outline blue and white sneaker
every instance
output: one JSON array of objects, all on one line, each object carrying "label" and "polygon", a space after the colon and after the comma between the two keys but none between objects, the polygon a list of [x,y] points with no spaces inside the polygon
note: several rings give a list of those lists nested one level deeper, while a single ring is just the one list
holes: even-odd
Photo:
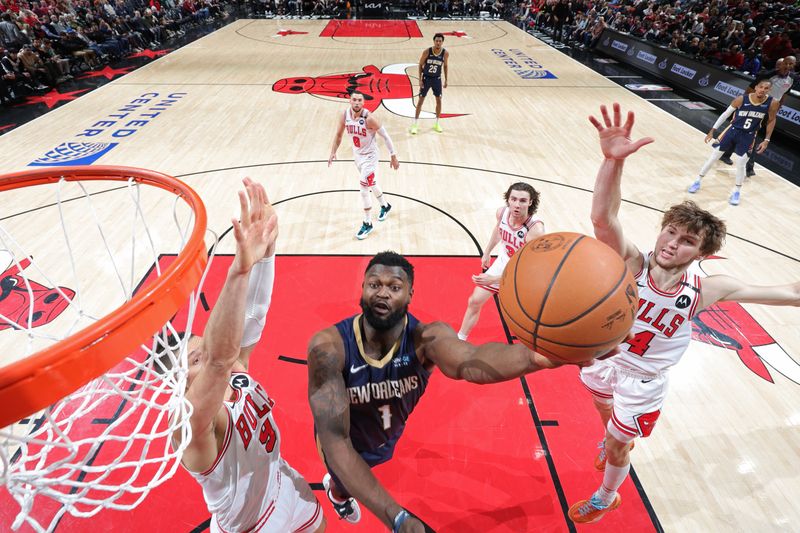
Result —
[{"label": "blue and white sneaker", "polygon": [[378,221],[384,221],[388,216],[388,215],[392,208],[391,204],[386,203],[388,204],[385,207],[381,205],[380,212],[380,213],[378,217]]},{"label": "blue and white sneaker", "polygon": [[700,189],[701,185],[701,181],[699,180],[695,180],[688,188],[688,192],[693,194],[697,192]]},{"label": "blue and white sneaker", "polygon": [[330,474],[326,473],[323,479],[323,485],[327,496],[338,516],[340,520],[344,520],[350,523],[355,524],[359,522],[361,517],[360,507],[357,501],[352,497],[343,502],[333,497],[330,489],[331,479]]},{"label": "blue and white sneaker", "polygon": [[356,236],[357,239],[362,240],[366,238],[373,230],[373,226],[371,223],[363,222],[361,227]]},{"label": "blue and white sneaker", "polygon": [[729,199],[729,204],[736,206],[740,204],[740,191],[738,190],[734,190],[736,191],[733,191]]}]

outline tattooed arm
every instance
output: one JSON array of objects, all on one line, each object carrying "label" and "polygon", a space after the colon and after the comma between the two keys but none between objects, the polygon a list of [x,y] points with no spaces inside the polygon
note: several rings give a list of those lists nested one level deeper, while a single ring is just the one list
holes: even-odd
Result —
[{"label": "tattooed arm", "polygon": [[310,342],[308,350],[309,400],[317,433],[326,462],[345,486],[347,491],[370,510],[386,525],[391,529],[394,518],[403,509],[380,484],[373,474],[370,468],[353,447],[349,434],[350,428],[350,416],[349,401],[342,374],[344,365],[344,346],[341,338],[336,329],[332,327],[317,333]]}]

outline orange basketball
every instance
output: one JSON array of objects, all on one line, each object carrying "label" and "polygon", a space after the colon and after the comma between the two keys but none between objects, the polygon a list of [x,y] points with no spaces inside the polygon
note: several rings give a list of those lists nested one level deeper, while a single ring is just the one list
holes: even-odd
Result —
[{"label": "orange basketball", "polygon": [[502,275],[499,293],[501,311],[510,329],[523,344],[547,357],[560,361],[581,362],[607,353],[625,338],[633,323],[638,307],[638,293],[635,281],[622,258],[608,246],[593,238],[577,233],[561,232],[544,235],[526,244],[511,258]]}]

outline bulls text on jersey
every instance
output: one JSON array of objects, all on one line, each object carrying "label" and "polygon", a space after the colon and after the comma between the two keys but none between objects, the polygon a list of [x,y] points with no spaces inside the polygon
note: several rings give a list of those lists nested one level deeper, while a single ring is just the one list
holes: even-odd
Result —
[{"label": "bulls text on jersey", "polygon": [[263,389],[257,384],[252,393],[248,392],[240,399],[243,403],[243,410],[235,422],[235,427],[241,438],[245,451],[249,447],[253,434],[261,423],[258,436],[260,442],[265,448],[267,452],[271,452],[274,448],[276,441],[276,433],[270,421],[267,417],[274,405],[274,401],[268,397]]}]

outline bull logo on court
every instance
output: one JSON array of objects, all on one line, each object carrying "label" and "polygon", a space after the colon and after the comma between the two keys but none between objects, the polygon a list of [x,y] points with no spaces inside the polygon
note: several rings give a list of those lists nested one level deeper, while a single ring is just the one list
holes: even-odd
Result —
[{"label": "bull logo on court", "polygon": [[[418,63],[401,63],[388,65],[380,69],[373,65],[363,67],[362,72],[310,77],[297,76],[281,79],[273,84],[272,89],[276,92],[290,94],[305,94],[347,100],[352,92],[357,91],[364,94],[364,106],[368,111],[372,112],[382,105],[392,113],[412,119],[415,114],[415,88],[405,69],[412,67],[417,68]],[[419,117],[425,119],[436,118],[434,113],[422,111]],[[451,118],[465,115],[442,113],[441,118]]]},{"label": "bull logo on court", "polygon": [[5,268],[0,277],[0,331],[7,329],[23,329],[39,327],[49,323],[61,314],[70,303],[75,294],[74,290],[64,287],[50,288],[31,280],[22,272],[32,263],[26,258],[17,263],[8,250],[0,250],[0,268]]},{"label": "bull logo on court", "polygon": [[787,353],[764,327],[737,302],[720,302],[699,312],[693,319],[692,339],[701,342],[728,349],[735,350],[742,363],[751,371],[766,381],[774,383],[771,373],[767,365],[795,383],[800,384],[800,364]]}]

